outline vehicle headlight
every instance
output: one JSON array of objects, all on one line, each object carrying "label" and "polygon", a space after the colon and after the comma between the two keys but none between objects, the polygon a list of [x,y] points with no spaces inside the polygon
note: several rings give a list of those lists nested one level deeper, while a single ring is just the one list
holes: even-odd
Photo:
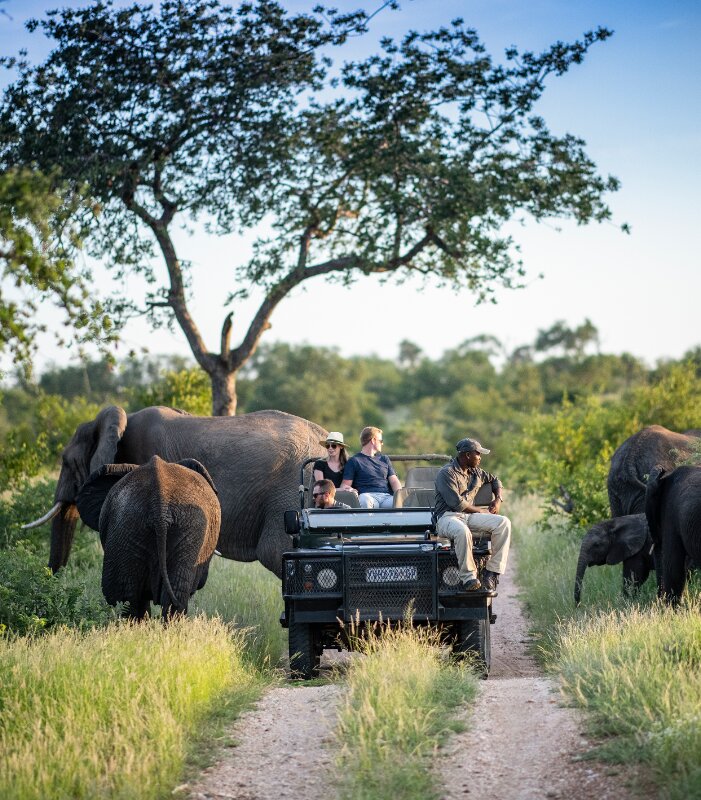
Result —
[{"label": "vehicle headlight", "polygon": [[322,589],[329,590],[335,587],[338,581],[338,577],[334,570],[327,568],[322,568],[317,575],[317,580],[318,584]]},{"label": "vehicle headlight", "polygon": [[452,587],[457,585],[460,579],[459,571],[457,567],[451,565],[445,568],[442,573],[442,580],[445,585]]}]

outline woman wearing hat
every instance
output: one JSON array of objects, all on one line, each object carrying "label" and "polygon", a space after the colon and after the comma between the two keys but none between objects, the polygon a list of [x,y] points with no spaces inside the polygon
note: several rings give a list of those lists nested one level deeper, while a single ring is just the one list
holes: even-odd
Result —
[{"label": "woman wearing hat", "polygon": [[320,440],[320,444],[327,448],[327,458],[318,460],[314,463],[313,470],[314,480],[328,479],[331,480],[336,488],[340,487],[343,475],[345,465],[348,459],[343,434],[337,431],[331,431],[324,440]]}]

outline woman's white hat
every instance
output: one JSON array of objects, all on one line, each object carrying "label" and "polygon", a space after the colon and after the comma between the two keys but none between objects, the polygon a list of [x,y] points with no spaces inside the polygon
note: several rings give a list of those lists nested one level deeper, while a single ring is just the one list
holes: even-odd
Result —
[{"label": "woman's white hat", "polygon": [[337,431],[330,431],[325,439],[320,440],[319,443],[324,446],[328,443],[336,443],[345,448],[346,444],[344,441],[344,437],[342,433]]}]

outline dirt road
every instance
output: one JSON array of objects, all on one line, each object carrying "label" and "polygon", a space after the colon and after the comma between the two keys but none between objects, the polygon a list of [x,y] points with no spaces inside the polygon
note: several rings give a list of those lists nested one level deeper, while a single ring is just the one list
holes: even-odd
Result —
[{"label": "dirt road", "polygon": [[[580,758],[592,747],[582,732],[581,718],[575,710],[563,707],[555,685],[543,675],[528,651],[528,629],[512,579],[515,564],[511,561],[509,574],[502,579],[494,608],[499,618],[492,629],[492,670],[488,681],[481,682],[479,695],[474,707],[461,710],[467,730],[448,739],[436,762],[436,780],[444,800],[474,797],[507,800],[540,800],[547,797],[567,800],[629,800],[655,796],[629,788],[634,775],[622,769]],[[239,744],[218,764],[206,771],[198,782],[184,791],[191,800],[275,800],[279,798],[334,799],[332,736],[336,706],[342,689],[334,684],[324,686],[275,689],[237,723],[234,734]],[[326,653],[321,667],[331,664]]]}]

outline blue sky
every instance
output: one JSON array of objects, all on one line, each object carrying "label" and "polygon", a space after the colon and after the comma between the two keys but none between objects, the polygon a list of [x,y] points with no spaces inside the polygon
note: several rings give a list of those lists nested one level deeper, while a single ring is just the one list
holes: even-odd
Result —
[{"label": "blue sky", "polygon": [[[399,286],[367,278],[346,289],[315,280],[280,304],[264,340],[335,346],[345,355],[374,353],[393,358],[402,339],[412,339],[432,357],[482,332],[497,336],[508,349],[533,341],[538,331],[561,318],[574,327],[589,317],[599,330],[603,352],[629,352],[652,364],[659,358],[677,358],[701,342],[698,305],[701,294],[701,157],[701,68],[698,43],[701,39],[701,4],[692,0],[671,0],[667,2],[532,0],[403,0],[400,11],[384,11],[375,18],[369,36],[354,41],[344,56],[355,59],[374,50],[381,35],[399,36],[408,29],[428,29],[460,16],[477,29],[489,52],[498,58],[511,43],[522,49],[542,50],[557,40],[571,41],[599,24],[615,30],[614,37],[592,49],[583,64],[549,83],[538,110],[555,132],[581,135],[601,172],[615,174],[623,187],[609,198],[615,223],[579,228],[567,222],[511,226],[529,276],[525,290],[497,292],[497,305],[475,306],[471,296],[411,283]],[[248,242],[232,239],[212,239],[197,231],[178,237],[182,255],[194,261],[192,313],[212,350],[217,346],[232,266],[247,252]],[[7,54],[24,45],[40,58],[47,45],[22,30],[23,21],[59,4],[40,0],[11,0],[1,5],[13,18],[0,18],[0,49]],[[152,332],[137,322],[126,331],[120,354],[147,341],[150,352],[189,353],[181,332]],[[258,304],[236,311],[234,328],[241,333]],[[65,362],[66,356],[47,345],[42,359]],[[284,4],[293,11],[309,10],[315,3],[296,0]],[[338,1],[335,6],[348,11],[363,3]],[[618,224],[630,223],[632,235],[621,234]],[[363,5],[371,11],[377,2]],[[353,324],[361,314],[363,325]],[[129,287],[140,291],[136,280]]]}]

